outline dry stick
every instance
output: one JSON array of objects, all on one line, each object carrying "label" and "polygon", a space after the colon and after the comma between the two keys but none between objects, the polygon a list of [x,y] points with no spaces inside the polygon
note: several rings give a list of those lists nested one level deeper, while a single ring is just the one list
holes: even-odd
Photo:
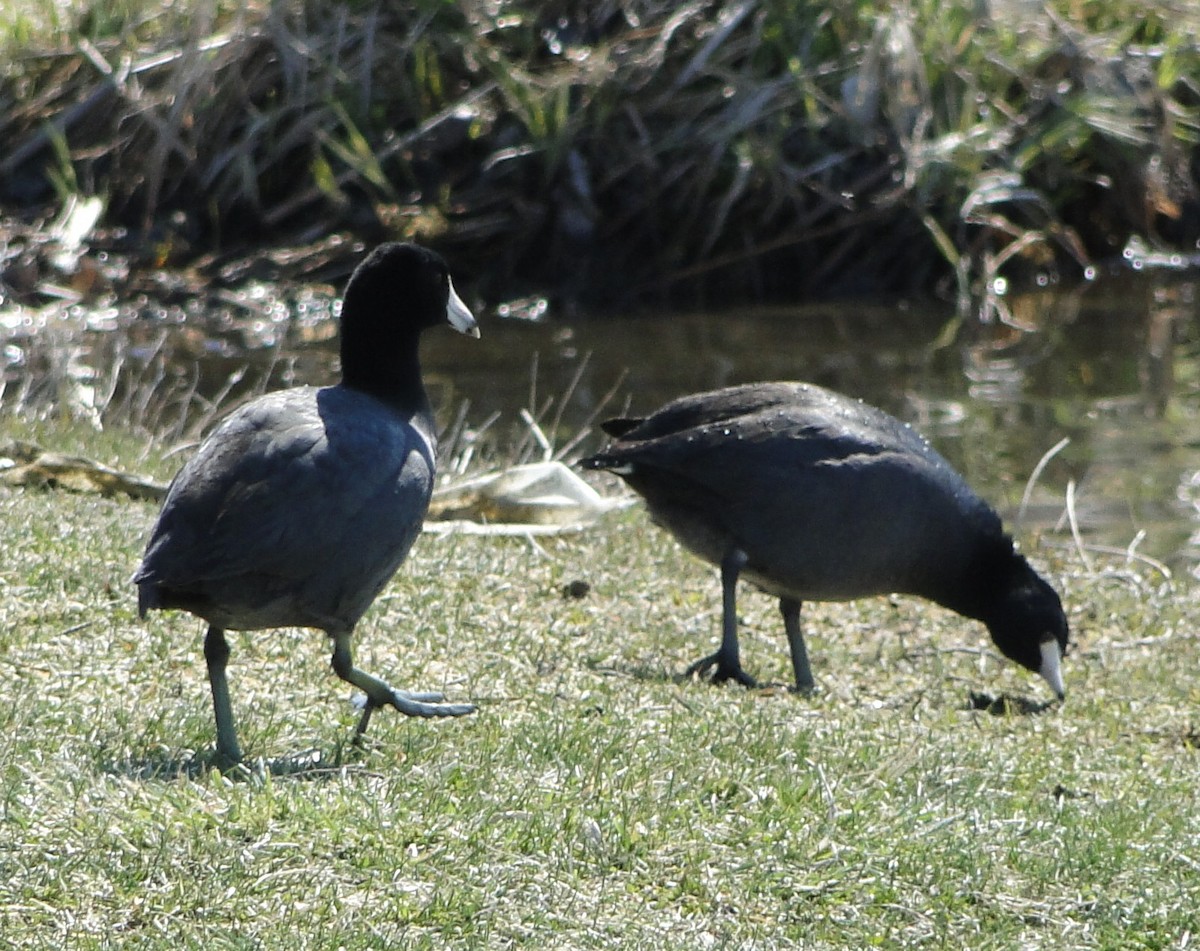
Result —
[{"label": "dry stick", "polygon": [[529,392],[527,402],[528,407],[537,407],[537,381],[540,357],[540,351],[534,350],[531,357],[530,384]]},{"label": "dry stick", "polygon": [[[534,443],[545,453],[548,443],[543,433],[539,437],[540,429],[535,433],[536,420],[541,418],[549,409],[555,399],[551,396],[546,398],[540,409],[534,405],[532,410],[524,407],[520,412],[520,417],[528,423],[533,422],[533,426],[529,428],[529,432],[520,440],[514,453],[515,464],[521,464],[527,461],[532,454],[530,443]],[[550,458],[547,454],[543,458]]]},{"label": "dry stick", "polygon": [[[184,57],[189,51],[185,49],[175,49],[157,53],[143,60],[130,68],[131,75],[138,75],[173,63]],[[208,52],[222,48],[233,42],[234,36],[229,33],[220,33],[211,35],[206,39],[195,44],[193,48],[195,52]]]},{"label": "dry stick", "polygon": [[454,419],[438,437],[438,458],[447,460],[447,470],[450,475],[464,475],[469,468],[482,433],[493,424],[500,414],[495,410],[474,432],[472,441],[467,441],[468,416],[471,405],[470,399],[462,399],[460,403]]},{"label": "dry stick", "polygon": [[470,407],[470,399],[464,399],[460,401],[453,420],[446,428],[437,434],[437,441],[439,448],[444,447],[446,452],[454,459],[454,452],[465,428],[467,415]]},{"label": "dry stick", "polygon": [[[367,14],[367,25],[360,38],[363,45],[363,53],[360,59],[359,78],[359,87],[361,91],[359,107],[363,115],[368,114],[373,97],[373,65],[375,54],[376,38],[379,14],[377,8],[370,10]],[[425,17],[432,17],[432,13],[427,13]]]},{"label": "dry stick", "polygon": [[[447,460],[447,470],[450,475],[464,475],[469,468],[482,435],[501,417],[500,411],[494,411],[471,432],[471,441],[467,442],[469,412],[471,404],[469,399],[462,399],[454,419],[438,436],[438,445],[437,458]],[[465,448],[460,448],[465,441]]]},{"label": "dry stick", "polygon": [[[154,395],[154,391],[162,382],[166,376],[164,350],[168,337],[167,331],[162,329],[145,358],[146,372],[139,381],[136,389],[131,389],[129,413],[131,419],[141,422],[145,419],[149,404]],[[144,380],[152,377],[152,381],[148,387],[144,385]]]},{"label": "dry stick", "polygon": [[119,337],[113,345],[114,349],[111,361],[107,370],[107,380],[103,393],[96,402],[102,415],[108,414],[120,382],[121,372],[125,365],[127,350],[127,343],[123,337]]},{"label": "dry stick", "polygon": [[572,377],[563,393],[559,395],[557,410],[551,422],[550,431],[557,437],[562,418],[566,408],[576,389],[591,359],[592,354],[589,350],[579,363]]},{"label": "dry stick", "polygon": [[[129,378],[123,390],[120,402],[114,407],[110,399],[108,408],[111,418],[122,420],[127,428],[139,428],[139,421],[133,417],[134,393],[141,389],[141,382],[145,377],[148,366],[154,357],[153,349],[149,354],[132,365],[129,371]],[[154,349],[161,348],[161,334],[160,340]]]},{"label": "dry stick", "polygon": [[542,450],[542,462],[550,461],[553,454],[553,447],[537,421],[527,408],[522,408],[519,412],[520,417],[527,427],[534,440]]},{"label": "dry stick", "polygon": [[[1125,558],[1127,563],[1134,562],[1146,565],[1163,575],[1165,580],[1169,582],[1173,577],[1173,573],[1168,565],[1153,557],[1134,550],[1129,546],[1124,547],[1094,543],[1089,543],[1084,546],[1088,552],[1101,555],[1112,556],[1121,556]],[[1069,547],[1076,547],[1074,540],[1070,543],[1064,542],[1058,543],[1051,541],[1046,542],[1047,547],[1065,549]],[[1124,577],[1115,571],[1102,573],[1099,577]],[[1140,587],[1140,579],[1134,578]]]},{"label": "dry stick", "polygon": [[247,364],[242,366],[230,373],[222,386],[211,400],[204,400],[208,407],[203,414],[190,428],[191,433],[198,435],[208,429],[214,420],[221,414],[223,409],[222,405],[233,389],[244,377],[248,369]]},{"label": "dry stick", "polygon": [[18,410],[24,412],[32,409],[32,398],[31,394],[35,392],[34,387],[35,374],[30,373],[22,376],[15,403]]},{"label": "dry stick", "polygon": [[[173,427],[171,437],[166,441],[170,443],[177,443],[185,439],[188,419],[193,402],[196,400],[200,381],[200,363],[196,360],[192,365],[192,371],[189,385],[184,391],[179,403],[178,417]],[[166,405],[162,408],[165,414]]]},{"label": "dry stick", "polygon": [[615,382],[596,404],[575,436],[564,445],[555,455],[555,460],[562,460],[578,446],[590,433],[598,417],[623,384],[628,374],[628,369],[623,369]]},{"label": "dry stick", "polygon": [[489,429],[502,417],[502,413],[497,410],[487,416],[483,422],[474,427],[472,442],[464,456],[464,460],[458,468],[459,474],[465,474],[469,468],[470,462],[476,447]]},{"label": "dry stick", "polygon": [[[1125,549],[1116,551],[1125,555],[1127,563],[1137,561],[1147,564],[1159,571],[1168,582],[1173,578],[1171,570],[1165,563],[1136,551],[1137,547],[1145,538],[1147,534],[1145,530],[1141,529],[1136,533],[1134,538]],[[1103,551],[1104,546],[1094,546],[1092,550]]]},{"label": "dry stick", "polygon": [[[1139,529],[1130,543],[1125,549],[1117,549],[1117,553],[1124,553],[1127,564],[1134,561],[1140,561],[1153,567],[1161,573],[1166,581],[1171,581],[1173,575],[1169,567],[1162,562],[1156,559],[1136,551],[1141,542],[1147,537],[1146,529]],[[1104,546],[1093,545],[1093,551],[1103,551]]]},{"label": "dry stick", "polygon": [[1032,471],[1027,481],[1014,523],[1014,533],[1020,528],[1035,485],[1044,470],[1053,457],[1065,448],[1070,442],[1070,437],[1064,437],[1047,451],[1043,455]]},{"label": "dry stick", "polygon": [[1066,507],[1069,526],[1078,552],[1088,574],[1094,574],[1094,566],[1083,543],[1076,516],[1075,507],[1075,483],[1073,479],[1068,482],[1066,493]]}]

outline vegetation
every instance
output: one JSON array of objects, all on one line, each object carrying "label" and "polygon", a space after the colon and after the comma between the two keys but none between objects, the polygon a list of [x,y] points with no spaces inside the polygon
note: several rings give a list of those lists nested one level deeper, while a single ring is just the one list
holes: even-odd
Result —
[{"label": "vegetation", "polygon": [[[152,504],[0,486],[6,552],[0,572],[0,944],[6,947],[407,948],[486,947],[791,948],[795,947],[1158,948],[1186,946],[1200,927],[1200,827],[1193,804],[1200,775],[1196,721],[1200,602],[1193,587],[1174,588],[1150,568],[1094,558],[1086,569],[1070,550],[1027,545],[1064,591],[1076,642],[1067,663],[1068,701],[1036,714],[1045,688],[995,655],[978,625],[906,598],[811,606],[806,615],[820,690],[814,698],[676,682],[673,676],[716,640],[720,606],[714,577],[631,509],[583,535],[548,539],[426,536],[363,623],[358,658],[403,686],[444,689],[482,704],[471,719],[419,723],[380,713],[363,753],[344,746],[356,721],[317,632],[289,630],[237,637],[231,672],[235,705],[253,769],[225,776],[207,767],[214,737],[198,622],[184,614],[138,621],[129,579],[155,511]],[[178,463],[125,433],[7,419],[7,433],[165,477]],[[790,668],[774,602],[749,593],[742,600],[745,658],[757,674],[783,683]]]},{"label": "vegetation", "polygon": [[0,73],[0,202],[27,217],[77,194],[103,196],[109,228],[121,228],[152,266],[264,238],[304,243],[332,232],[415,236],[439,245],[492,301],[535,289],[590,307],[669,298],[677,302],[940,289],[993,312],[998,281],[1074,279],[1128,251],[1194,256],[1198,228],[1200,16],[1187,0],[911,1],[901,4],[612,0],[591,4],[518,0],[419,0],[388,5],[309,0],[161,4],[147,0],[17,0],[0,11],[6,65]]},{"label": "vegetation", "polygon": [[[0,683],[0,947],[411,948],[1188,947],[1200,929],[1200,822],[1197,818],[1200,591],[1168,581],[1153,562],[1076,552],[1063,535],[1020,541],[1063,592],[1076,642],[1066,662],[1068,701],[1044,708],[1045,685],[996,656],[979,625],[903,597],[811,606],[805,613],[819,690],[814,697],[676,682],[675,675],[716,641],[720,610],[715,577],[632,509],[583,534],[555,538],[425,537],[363,622],[357,660],[403,687],[437,689],[482,705],[473,718],[432,724],[379,713],[364,751],[347,746],[356,718],[315,631],[236,635],[229,678],[249,768],[224,774],[212,768],[213,725],[198,621],[182,613],[138,620],[130,578],[155,513],[152,503],[0,485]],[[619,2],[191,3],[14,1],[0,8],[0,202],[26,218],[0,241],[0,296],[20,299],[41,219],[78,196],[102,197],[102,281],[155,278],[164,321],[192,324],[199,308],[162,268],[183,262],[212,277],[231,267],[226,251],[263,238],[318,246],[305,259],[353,256],[346,234],[415,236],[442,247],[490,300],[538,287],[593,306],[609,295],[681,301],[942,286],[991,315],[1001,306],[996,281],[1069,276],[1128,247],[1195,251],[1196,15],[1185,2],[824,4]],[[114,342],[110,363],[89,375],[76,348],[9,373],[0,433],[166,479],[180,462],[164,448],[208,426],[241,376],[223,364],[217,383],[172,373],[159,356],[161,321],[144,319]],[[747,591],[740,602],[745,662],[759,677],[785,682],[790,666],[774,602]],[[320,295],[263,303],[255,332],[272,336],[277,303],[292,333],[323,338],[331,305]],[[250,387],[314,378],[311,366],[250,368]],[[61,332],[30,319],[24,333]]]}]

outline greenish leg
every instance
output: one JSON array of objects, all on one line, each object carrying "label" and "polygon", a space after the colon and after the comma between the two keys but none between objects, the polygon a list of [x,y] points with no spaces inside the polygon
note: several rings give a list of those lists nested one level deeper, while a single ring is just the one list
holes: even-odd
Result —
[{"label": "greenish leg", "polygon": [[242,756],[235,729],[226,676],[226,669],[230,652],[223,628],[210,624],[205,638],[204,651],[213,701],[217,732],[217,754],[232,763],[241,763]]},{"label": "greenish leg", "polygon": [[442,702],[443,694],[435,692],[408,692],[395,689],[384,681],[354,666],[350,643],[352,632],[347,631],[330,634],[334,641],[332,665],[337,676],[366,694],[366,704],[356,730],[356,740],[364,734],[375,709],[382,706],[392,706],[404,715],[424,717],[462,716],[476,711],[475,705],[467,703],[458,704]]}]

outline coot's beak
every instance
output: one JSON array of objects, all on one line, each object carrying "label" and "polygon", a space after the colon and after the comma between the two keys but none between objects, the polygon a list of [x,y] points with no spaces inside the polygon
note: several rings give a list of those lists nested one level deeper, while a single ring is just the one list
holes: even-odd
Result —
[{"label": "coot's beak", "polygon": [[1061,671],[1061,653],[1058,643],[1052,639],[1042,642],[1040,646],[1042,662],[1038,672],[1047,682],[1060,700],[1065,699],[1065,691]]},{"label": "coot's beak", "polygon": [[452,281],[448,281],[449,293],[446,315],[448,321],[455,330],[475,338],[480,338],[480,332],[476,321],[470,310],[456,292]]}]

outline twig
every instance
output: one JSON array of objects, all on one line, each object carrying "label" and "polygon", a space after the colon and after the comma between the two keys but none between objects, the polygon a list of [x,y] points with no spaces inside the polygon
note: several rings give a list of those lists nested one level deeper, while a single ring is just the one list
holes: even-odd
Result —
[{"label": "twig", "polygon": [[1042,456],[1032,471],[1026,484],[1014,523],[1014,532],[1018,530],[1023,522],[1026,510],[1036,483],[1051,459],[1066,447],[1070,442],[1070,437],[1064,437],[1046,452]]},{"label": "twig", "polygon": [[557,410],[551,422],[550,431],[557,438],[563,415],[568,404],[574,394],[583,375],[590,362],[592,354],[589,350],[580,361],[563,393],[559,396]]},{"label": "twig", "polygon": [[1108,641],[1103,644],[1105,650],[1122,650],[1158,646],[1173,640],[1196,640],[1197,634],[1182,634],[1176,631],[1170,633],[1156,636],[1124,641]]},{"label": "twig", "polygon": [[223,403],[237,384],[241,382],[249,367],[244,365],[230,373],[220,389],[210,400],[206,400],[207,408],[202,416],[191,427],[190,432],[198,434],[206,430],[223,410]]},{"label": "twig", "polygon": [[584,421],[576,435],[563,446],[555,455],[555,460],[561,460],[567,457],[583,440],[587,438],[597,419],[604,410],[605,406],[613,399],[627,377],[628,369],[623,369],[614,383],[603,395]]},{"label": "twig", "polygon": [[1076,516],[1075,505],[1075,483],[1073,479],[1068,482],[1066,493],[1066,507],[1069,525],[1077,550],[1088,574],[1094,573],[1094,567],[1083,543]]},{"label": "twig", "polygon": [[[1170,581],[1173,577],[1173,572],[1165,563],[1151,556],[1135,551],[1132,545],[1125,548],[1097,543],[1087,543],[1082,547],[1090,552],[1101,555],[1116,556],[1123,556],[1127,561],[1140,563],[1152,568],[1162,574],[1165,580]],[[1055,548],[1067,546],[1065,542],[1060,543],[1046,542],[1047,546]],[[1074,547],[1079,548],[1077,540]]]},{"label": "twig", "polygon": [[540,351],[534,350],[531,356],[531,362],[529,392],[527,400],[527,407],[532,409],[536,408],[538,404],[537,395],[537,384],[540,360]]},{"label": "twig", "polygon": [[527,408],[521,408],[519,415],[526,424],[534,440],[543,451],[543,461],[549,461],[553,455],[553,448],[537,421]]}]

